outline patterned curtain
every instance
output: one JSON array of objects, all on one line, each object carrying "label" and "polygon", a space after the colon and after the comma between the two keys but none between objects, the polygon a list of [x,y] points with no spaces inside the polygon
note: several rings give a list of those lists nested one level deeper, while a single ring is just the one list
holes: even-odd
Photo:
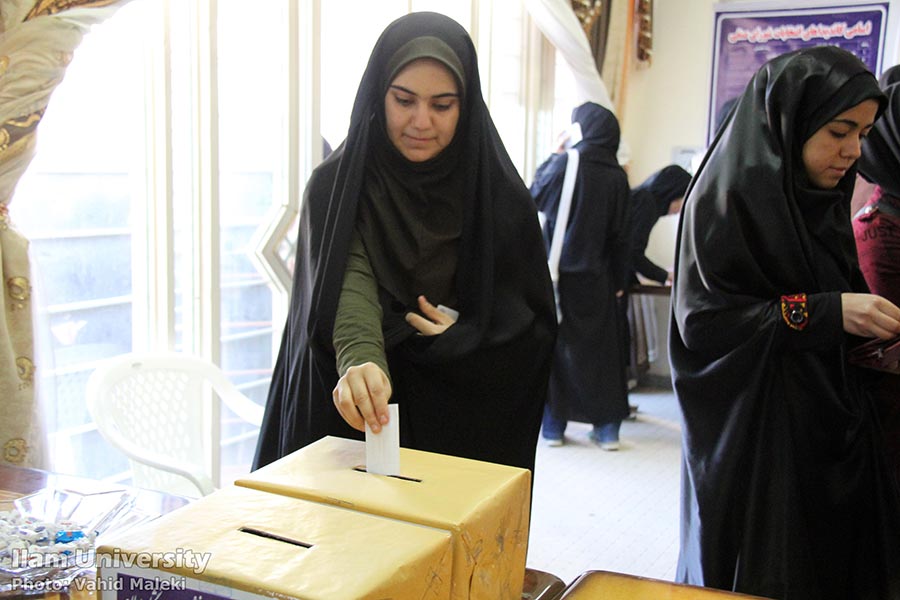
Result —
[{"label": "patterned curtain", "polygon": [[624,107],[627,76],[630,65],[630,50],[632,41],[633,11],[633,0],[618,0],[614,2],[610,1],[610,9],[606,40],[601,71],[602,76],[608,87],[614,102],[620,114]]},{"label": "patterned curtain", "polygon": [[9,208],[17,183],[34,156],[36,131],[53,91],[62,79],[75,49],[93,24],[103,21],[128,0],[2,0],[0,7],[0,275],[3,287],[0,299],[0,414],[0,462],[20,466],[45,467],[47,461],[45,435],[35,387],[37,366],[34,360],[33,309],[31,301],[31,280],[27,240],[14,227]]}]

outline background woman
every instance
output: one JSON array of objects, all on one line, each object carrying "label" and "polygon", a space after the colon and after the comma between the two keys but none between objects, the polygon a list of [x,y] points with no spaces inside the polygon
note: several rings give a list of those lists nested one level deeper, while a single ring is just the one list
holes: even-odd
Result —
[{"label": "background woman", "polygon": [[375,45],[355,99],[347,139],[314,172],[308,184],[302,209],[291,307],[277,361],[254,465],[260,466],[327,435],[357,438],[367,422],[375,432],[388,421],[387,401],[399,403],[402,446],[529,468],[533,467],[555,327],[552,291],[536,213],[527,191],[506,152],[483,101],[474,46],[466,31],[450,18],[434,13],[413,13],[389,24]]},{"label": "background woman", "polygon": [[691,176],[687,171],[678,165],[669,165],[653,174],[637,187],[632,190],[630,196],[628,225],[630,233],[630,250],[629,283],[638,284],[637,274],[660,284],[672,284],[672,273],[656,264],[646,256],[646,250],[651,232],[660,218],[666,215],[677,215],[680,211]]},{"label": "background woman", "polygon": [[[619,343],[619,330],[623,325],[618,316],[617,295],[621,296],[625,283],[628,243],[626,224],[628,192],[627,176],[616,158],[620,137],[619,122],[610,110],[588,101],[572,111],[572,122],[580,124],[582,139],[573,145],[578,154],[577,171],[559,261],[558,299],[561,318],[551,376],[548,401],[543,420],[543,436],[553,445],[561,445],[568,420],[593,423],[590,439],[606,450],[618,450],[620,423],[628,415],[626,358]],[[557,153],[546,160],[537,170],[531,190],[538,208],[546,217],[544,233],[548,248],[552,245],[568,158],[568,153]]]},{"label": "background woman", "polygon": [[778,598],[900,598],[900,531],[897,490],[891,486],[882,456],[875,406],[865,389],[867,372],[847,364],[846,351],[866,338],[888,338],[900,332],[900,307],[868,293],[858,268],[848,212],[861,140],[882,110],[884,99],[874,77],[854,55],[834,47],[815,47],[779,56],[759,69],[709,150],[689,189],[680,224],[669,343],[674,386],[683,415],[682,533],[677,575],[680,581]]}]

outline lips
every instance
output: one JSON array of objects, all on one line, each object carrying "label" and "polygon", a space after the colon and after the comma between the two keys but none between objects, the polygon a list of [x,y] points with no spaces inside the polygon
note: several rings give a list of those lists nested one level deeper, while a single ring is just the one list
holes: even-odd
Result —
[{"label": "lips", "polygon": [[432,140],[432,138],[420,138],[408,135],[404,135],[408,145],[415,147],[423,147],[429,144]]}]

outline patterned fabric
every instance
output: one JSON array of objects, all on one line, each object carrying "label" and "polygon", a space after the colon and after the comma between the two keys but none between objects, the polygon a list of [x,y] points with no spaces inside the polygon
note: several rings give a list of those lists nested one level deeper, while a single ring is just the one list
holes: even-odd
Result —
[{"label": "patterned fabric", "polygon": [[42,16],[53,15],[76,8],[85,8],[104,7],[111,6],[115,4],[121,4],[120,0],[38,0],[27,16],[25,20],[30,20]]},{"label": "patterned fabric", "polygon": [[8,209],[16,185],[35,154],[35,133],[53,91],[61,80],[77,46],[90,26],[107,18],[127,0],[4,0],[0,13],[0,281],[3,287],[0,297],[0,413],[0,462],[21,466],[47,467],[45,440],[35,385],[38,368],[36,364],[32,320],[33,313],[28,241],[15,227]]},{"label": "patterned fabric", "polygon": [[792,329],[802,331],[807,325],[809,316],[807,304],[807,295],[802,294],[786,295],[781,297],[781,309],[782,317],[786,324]]}]

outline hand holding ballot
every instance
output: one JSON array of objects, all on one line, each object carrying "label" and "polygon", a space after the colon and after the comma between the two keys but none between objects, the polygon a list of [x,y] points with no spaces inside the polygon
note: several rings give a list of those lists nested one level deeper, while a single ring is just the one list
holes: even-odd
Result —
[{"label": "hand holding ballot", "polygon": [[365,431],[365,425],[368,424],[373,433],[378,433],[389,421],[388,403],[392,390],[390,381],[385,373],[374,362],[368,362],[361,365],[350,367],[344,376],[340,378],[332,393],[334,404],[346,422],[359,431]]}]

